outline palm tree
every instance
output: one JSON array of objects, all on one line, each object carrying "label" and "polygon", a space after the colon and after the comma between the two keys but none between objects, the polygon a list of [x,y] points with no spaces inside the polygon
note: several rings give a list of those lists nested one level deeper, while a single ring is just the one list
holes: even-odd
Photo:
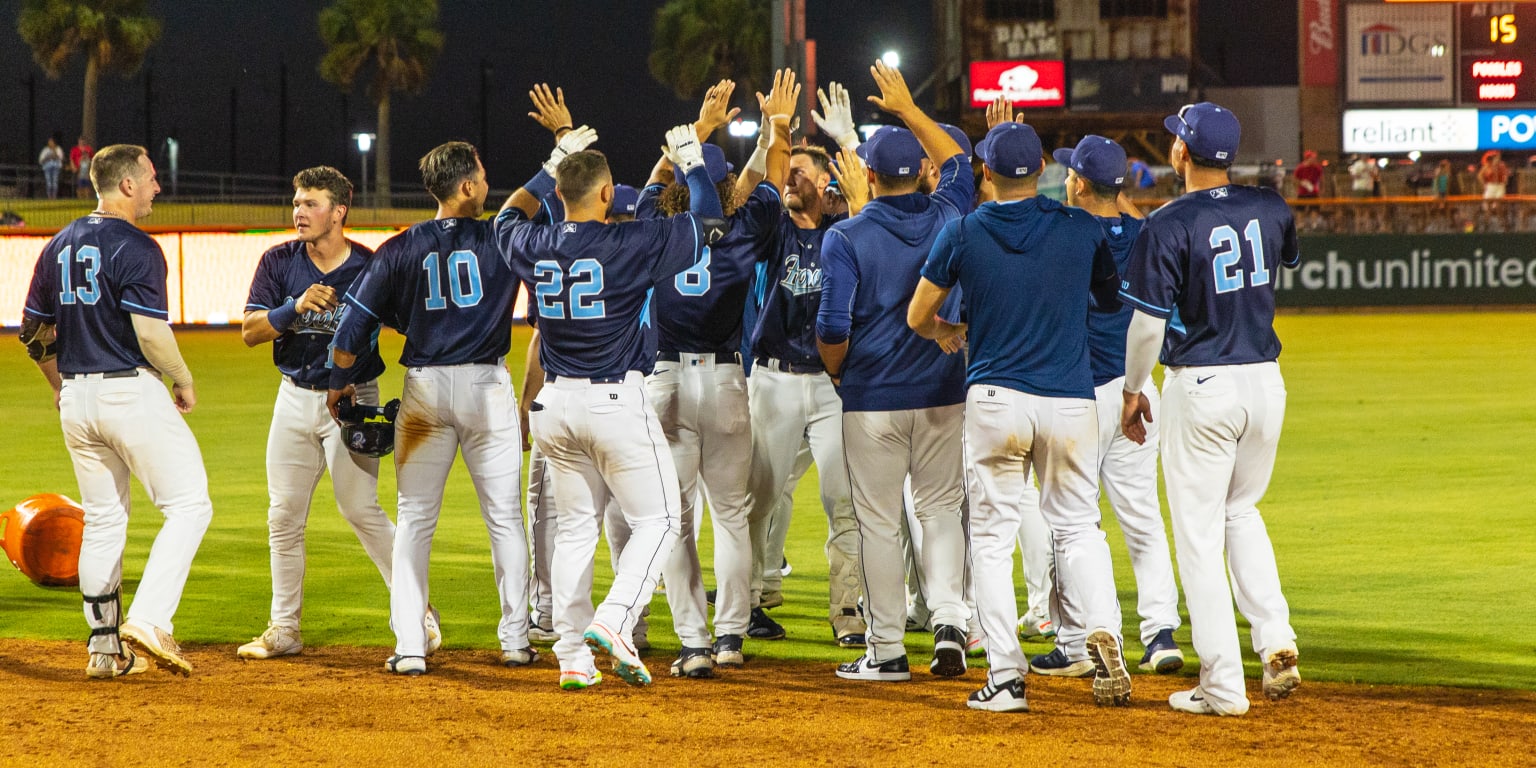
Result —
[{"label": "palm tree", "polygon": [[671,88],[680,99],[694,99],[703,94],[707,87],[724,78],[736,79],[739,93],[749,93],[770,80],[770,3],[766,0],[668,0],[655,14],[652,49],[648,62],[653,79]]},{"label": "palm tree", "polygon": [[378,204],[388,206],[390,183],[390,97],[395,91],[419,92],[427,82],[433,62],[443,46],[444,36],[438,28],[439,10],[437,0],[336,0],[319,14],[319,34],[329,49],[318,66],[321,76],[345,90],[351,90],[360,70],[371,61],[374,67],[367,91],[377,108],[375,186]]},{"label": "palm tree", "polygon": [[146,0],[27,0],[18,17],[17,31],[32,50],[34,60],[51,79],[58,79],[77,53],[83,53],[86,61],[81,134],[93,147],[96,141],[98,84],[103,70],[129,77],[142,65],[147,50],[160,38],[162,21],[146,12]]}]

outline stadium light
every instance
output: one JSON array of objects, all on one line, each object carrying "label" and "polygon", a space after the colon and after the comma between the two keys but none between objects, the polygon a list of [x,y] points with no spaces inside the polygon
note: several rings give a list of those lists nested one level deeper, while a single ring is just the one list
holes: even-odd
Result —
[{"label": "stadium light", "polygon": [[362,156],[362,172],[361,177],[362,181],[360,198],[367,195],[368,189],[368,155],[377,135],[373,133],[354,133],[353,137]]},{"label": "stadium light", "polygon": [[867,141],[872,135],[876,131],[882,126],[879,124],[863,124],[858,126],[858,129],[863,139]]},{"label": "stadium light", "polygon": [[752,138],[758,135],[760,128],[759,122],[752,120],[744,120],[739,118],[728,124],[727,129],[730,136],[737,138]]},{"label": "stadium light", "polygon": [[1419,161],[1422,156],[1422,152],[1415,150],[1408,153],[1408,158],[1415,163]]},{"label": "stadium light", "polygon": [[886,50],[881,57],[881,61],[887,66],[891,68],[899,68],[900,64],[900,56],[898,52],[894,50]]}]

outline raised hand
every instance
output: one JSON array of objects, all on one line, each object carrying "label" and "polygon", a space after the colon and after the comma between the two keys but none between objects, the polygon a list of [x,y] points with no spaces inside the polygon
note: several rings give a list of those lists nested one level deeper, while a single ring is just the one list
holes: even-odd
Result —
[{"label": "raised hand", "polygon": [[812,110],[811,116],[820,129],[843,146],[852,143],[857,144],[858,140],[849,92],[839,82],[830,82],[826,90],[818,89],[818,99],[823,111],[821,115]]},{"label": "raised hand", "polygon": [[295,310],[301,315],[309,312],[324,312],[333,309],[340,304],[340,300],[334,288],[317,283],[310,286],[300,298],[295,302]]},{"label": "raised hand", "polygon": [[871,72],[881,92],[881,96],[868,96],[868,100],[883,110],[898,117],[904,117],[917,109],[910,91],[900,71],[887,65],[882,61],[877,60],[871,68]]},{"label": "raised hand", "polygon": [[574,127],[571,114],[565,103],[562,89],[557,88],[552,92],[547,84],[535,84],[529,94],[530,100],[534,103],[535,111],[527,113],[542,126],[558,135],[562,129],[570,129]]},{"label": "raised hand", "polygon": [[1011,102],[1004,95],[1000,95],[986,107],[986,115],[987,125],[989,130],[1001,124],[1009,122],[1022,122],[1023,113],[1013,113]]},{"label": "raised hand", "polygon": [[837,181],[842,194],[849,206],[849,216],[855,215],[870,199],[867,167],[853,148],[844,147],[839,152],[831,170]]},{"label": "raised hand", "polygon": [[787,122],[796,112],[801,90],[800,84],[796,82],[796,76],[793,70],[785,68],[775,73],[773,86],[768,95],[759,99],[763,107],[765,121],[780,116]]},{"label": "raised hand", "polygon": [[704,164],[701,142],[691,126],[681,125],[668,130],[666,137],[667,144],[664,150],[665,155],[676,164],[679,170],[685,174],[690,170]]},{"label": "raised hand", "polygon": [[734,81],[723,79],[707,90],[695,127],[700,141],[706,141],[715,131],[729,123],[740,112],[740,108],[730,108],[729,104],[735,87]]},{"label": "raised hand", "polygon": [[560,161],[570,154],[584,150],[598,139],[597,131],[588,126],[584,125],[567,132],[561,137],[544,166],[544,170],[553,177]]}]

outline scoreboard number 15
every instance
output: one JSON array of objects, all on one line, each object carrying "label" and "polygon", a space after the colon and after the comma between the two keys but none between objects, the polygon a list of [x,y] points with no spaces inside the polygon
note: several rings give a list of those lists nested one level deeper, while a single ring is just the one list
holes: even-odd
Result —
[{"label": "scoreboard number 15", "polygon": [[1489,18],[1490,42],[1506,44],[1513,43],[1517,40],[1517,31],[1515,15],[1511,13],[1500,14]]}]

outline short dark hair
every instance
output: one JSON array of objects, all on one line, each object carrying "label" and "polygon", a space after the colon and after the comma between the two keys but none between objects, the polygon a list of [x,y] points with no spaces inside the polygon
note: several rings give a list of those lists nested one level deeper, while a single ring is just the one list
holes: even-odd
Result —
[{"label": "short dark hair", "polygon": [[813,146],[797,146],[791,149],[791,157],[801,155],[810,157],[818,170],[824,173],[830,173],[831,163],[831,158],[828,152],[821,147]]},{"label": "short dark hair", "polygon": [[884,190],[888,192],[893,190],[902,189],[916,190],[920,184],[922,176],[908,176],[910,177],[888,175],[875,172],[876,183]]},{"label": "short dark hair", "polygon": [[460,141],[451,141],[434,148],[421,158],[418,164],[425,187],[438,202],[445,202],[453,196],[458,185],[474,176],[479,165],[478,152],[472,144]]},{"label": "short dark hair", "polygon": [[556,186],[563,199],[569,202],[583,202],[606,182],[611,182],[611,172],[604,154],[596,150],[583,150],[568,155],[560,161],[556,169]]},{"label": "short dark hair", "polygon": [[317,189],[327,192],[333,205],[351,206],[354,188],[349,179],[340,171],[332,167],[323,165],[302,170],[294,176],[292,181],[295,191],[302,189]]},{"label": "short dark hair", "polygon": [[1225,170],[1230,168],[1233,162],[1229,161],[1222,161],[1214,160],[1202,157],[1190,151],[1189,156],[1193,164],[1197,166],[1208,168]]},{"label": "short dark hair", "polygon": [[99,194],[104,190],[115,189],[122,180],[136,174],[138,170],[138,160],[147,155],[147,151],[143,146],[123,144],[115,144],[103,148],[95,153],[91,162],[89,172],[92,184]]},{"label": "short dark hair", "polygon": [[1104,184],[1085,177],[1079,174],[1077,178],[1082,178],[1087,184],[1089,192],[1093,197],[1102,200],[1113,201],[1120,195],[1121,187]]}]

